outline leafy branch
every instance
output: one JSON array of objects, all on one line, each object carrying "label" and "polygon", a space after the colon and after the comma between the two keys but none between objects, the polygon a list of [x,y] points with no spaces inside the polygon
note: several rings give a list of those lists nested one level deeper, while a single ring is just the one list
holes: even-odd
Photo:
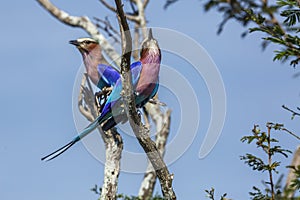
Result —
[{"label": "leafy branch", "polygon": [[[215,200],[215,190],[216,189],[212,188],[209,190],[205,190],[206,193],[208,198],[212,200]],[[220,198],[220,200],[225,200],[228,198],[224,198],[227,196],[227,193],[224,193]]]},{"label": "leafy branch", "polygon": [[[242,33],[242,36],[246,36],[248,32],[262,32],[267,36],[262,38],[263,40],[262,45],[263,49],[267,47],[268,44],[272,43],[280,46],[280,49],[275,51],[274,61],[277,60],[283,61],[291,60],[290,63],[293,67],[297,66],[300,59],[300,39],[297,35],[300,29],[297,25],[300,20],[300,11],[298,1],[294,0],[279,0],[275,3],[269,3],[268,0],[232,0],[228,1],[222,0],[210,0],[205,3],[204,8],[206,12],[212,9],[216,9],[221,13],[223,13],[223,19],[219,26],[217,33],[220,34],[223,30],[226,23],[231,20],[234,20],[240,23],[245,27],[253,23],[255,26]],[[277,19],[279,16],[280,20]]]},{"label": "leafy branch", "polygon": [[241,140],[242,142],[246,142],[249,144],[255,142],[257,148],[262,150],[268,157],[264,159],[249,153],[239,158],[245,162],[245,163],[254,170],[262,172],[267,172],[269,177],[267,181],[263,182],[268,186],[264,194],[258,187],[253,187],[254,192],[250,192],[250,195],[255,199],[266,199],[275,200],[276,196],[278,195],[276,191],[276,184],[274,183],[273,172],[278,173],[277,168],[282,164],[278,161],[273,161],[273,157],[278,154],[279,154],[287,158],[289,153],[291,153],[291,151],[284,149],[278,144],[278,140],[272,137],[271,136],[271,129],[276,131],[285,129],[283,128],[285,127],[281,124],[276,123],[276,124],[270,122],[266,124],[267,132],[263,132],[260,130],[258,125],[254,125],[254,127],[252,130],[252,135],[248,136],[244,136]]}]

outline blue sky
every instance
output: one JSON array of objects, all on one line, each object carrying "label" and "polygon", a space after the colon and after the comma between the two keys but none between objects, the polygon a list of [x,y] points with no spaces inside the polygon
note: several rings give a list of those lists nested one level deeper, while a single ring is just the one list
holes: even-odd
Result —
[{"label": "blue sky", "polygon": [[[62,156],[51,162],[41,162],[40,158],[66,142],[75,135],[76,131],[72,111],[72,91],[77,71],[81,64],[81,56],[67,41],[87,35],[82,30],[65,26],[51,16],[34,1],[5,1],[1,8],[1,43],[0,54],[2,59],[0,86],[1,131],[0,150],[1,161],[0,170],[0,199],[28,199],[32,200],[96,199],[97,195],[89,190],[96,184],[101,185],[103,177],[103,165],[90,155],[81,142]],[[175,174],[174,187],[179,199],[205,199],[204,190],[214,186],[219,194],[226,193],[234,199],[249,199],[248,193],[253,185],[261,186],[260,181],[268,176],[258,173],[254,173],[239,160],[239,156],[248,152],[259,152],[240,142],[240,138],[250,132],[254,124],[259,124],[264,130],[264,124],[269,121],[283,123],[294,132],[299,133],[299,128],[296,124],[298,119],[291,121],[289,113],[281,109],[282,104],[294,107],[299,106],[299,80],[291,77],[298,71],[287,64],[272,61],[274,47],[272,46],[263,52],[260,47],[260,34],[252,34],[243,39],[239,36],[243,30],[238,23],[230,22],[220,36],[215,35],[221,19],[220,13],[204,13],[199,1],[191,0],[178,2],[165,11],[162,5],[150,2],[147,12],[147,18],[150,26],[173,29],[191,37],[204,47],[218,67],[224,82],[227,98],[227,112],[225,124],[220,139],[211,153],[203,159],[198,158],[199,148],[204,136],[200,130],[187,151],[175,162],[169,166],[170,171]],[[52,1],[58,6],[75,15],[84,15],[102,17],[108,16],[114,21],[114,14],[107,12],[96,0],[81,1],[75,0],[71,2]],[[137,194],[143,174],[121,173],[119,179],[119,192],[131,195]],[[197,97],[204,101],[200,106],[203,118],[201,125],[203,130],[207,128],[209,116],[207,107],[208,95],[204,88],[204,95],[198,92]],[[167,102],[173,110],[172,130],[175,130],[179,123],[176,102],[172,102],[167,93],[161,90],[161,100]],[[283,147],[294,150],[299,143],[288,135],[276,133]],[[137,143],[124,140],[125,148],[134,148]],[[164,60],[171,65],[181,68],[176,61]],[[283,166],[288,165],[291,158],[282,161]],[[186,73],[193,81],[193,74]],[[282,171],[286,173],[286,169],[282,166]],[[204,83],[200,81],[200,89]]]}]

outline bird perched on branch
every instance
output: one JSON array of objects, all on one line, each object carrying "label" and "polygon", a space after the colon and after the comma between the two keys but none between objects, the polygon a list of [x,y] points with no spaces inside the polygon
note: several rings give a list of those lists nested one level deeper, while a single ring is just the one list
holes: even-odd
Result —
[{"label": "bird perched on branch", "polygon": [[104,64],[104,62],[106,62],[103,58],[101,51],[101,47],[99,43],[95,40],[91,38],[80,38],[76,40],[71,40],[69,43],[76,46],[80,52],[83,58],[83,60],[87,73],[87,74],[93,83],[101,90],[105,87],[107,87],[114,86],[117,81],[120,77],[120,75],[118,71],[112,67],[108,65]]},{"label": "bird perched on branch", "polygon": [[[161,52],[157,41],[153,38],[152,34],[152,30],[150,28],[148,36],[142,44],[142,47],[140,55],[140,60],[132,64],[131,65],[132,82],[135,94],[135,99],[136,107],[139,108],[145,105],[156,93],[158,89],[158,79],[160,67],[161,57]],[[118,123],[127,121],[126,112],[125,114],[124,106],[121,95],[122,85],[121,79],[118,79],[111,93],[108,98],[100,116],[99,116],[76,137],[70,142],[64,146],[50,154],[42,158],[42,160],[51,160],[58,156],[64,152],[81,139],[86,136],[100,125],[102,125],[102,130],[106,131],[113,127]],[[87,53],[86,50],[78,49],[84,53],[81,54]],[[98,79],[95,76],[95,83]]]}]

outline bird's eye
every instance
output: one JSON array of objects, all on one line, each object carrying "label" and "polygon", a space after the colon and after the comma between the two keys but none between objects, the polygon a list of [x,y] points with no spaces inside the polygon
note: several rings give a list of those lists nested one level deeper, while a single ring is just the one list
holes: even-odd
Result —
[{"label": "bird's eye", "polygon": [[87,40],[83,42],[86,44],[90,44],[92,42],[88,40]]}]

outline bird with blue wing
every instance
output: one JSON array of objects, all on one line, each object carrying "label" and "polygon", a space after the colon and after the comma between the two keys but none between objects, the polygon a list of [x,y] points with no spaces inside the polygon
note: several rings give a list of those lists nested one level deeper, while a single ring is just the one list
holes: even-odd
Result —
[{"label": "bird with blue wing", "polygon": [[91,38],[78,38],[80,39],[68,41],[70,44],[75,45],[80,52],[81,53],[86,70],[88,76],[91,80],[93,84],[94,84],[101,90],[105,87],[109,87],[115,85],[120,76],[119,72],[114,68],[104,63],[106,63],[106,62],[103,58],[100,44],[95,40]]},{"label": "bird with blue wing", "polygon": [[[150,29],[147,38],[143,41],[141,50],[140,55],[140,60],[132,64],[130,69],[132,76],[132,82],[134,90],[136,107],[139,108],[145,105],[157,92],[159,84],[159,74],[161,59],[161,52],[157,40],[154,39],[152,33],[152,29]],[[114,87],[105,104],[100,115],[71,141],[69,143],[50,154],[42,158],[42,160],[51,160],[55,158],[64,152],[72,146],[90,133],[100,125],[103,131],[106,131],[113,127],[119,123],[124,123],[127,119],[121,95],[122,86],[122,82],[120,78],[115,82]],[[91,78],[91,80],[95,83],[98,81],[97,76],[91,76],[96,78],[95,79]],[[79,50],[86,54],[86,50]],[[86,61],[87,65],[91,61]],[[87,74],[89,71],[87,68]]]}]

